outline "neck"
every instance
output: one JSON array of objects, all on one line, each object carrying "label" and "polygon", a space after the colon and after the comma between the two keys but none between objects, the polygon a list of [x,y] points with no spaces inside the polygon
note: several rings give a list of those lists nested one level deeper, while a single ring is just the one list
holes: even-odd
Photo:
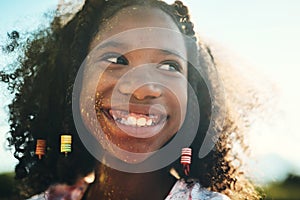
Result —
[{"label": "neck", "polygon": [[131,200],[142,199],[144,200],[149,199],[164,199],[168,194],[175,183],[176,179],[168,173],[168,171],[164,169],[152,172],[144,173],[128,173],[119,171],[100,164],[96,172],[96,177],[95,182],[91,185],[89,190],[86,196],[86,199],[126,199]]}]

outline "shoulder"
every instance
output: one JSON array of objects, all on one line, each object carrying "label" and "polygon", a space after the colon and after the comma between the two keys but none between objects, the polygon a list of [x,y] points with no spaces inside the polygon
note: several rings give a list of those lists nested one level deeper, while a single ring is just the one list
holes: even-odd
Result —
[{"label": "shoulder", "polygon": [[48,197],[47,192],[43,192],[45,193],[38,194],[33,196],[26,200],[47,200],[47,198],[48,200],[47,195]]},{"label": "shoulder", "polygon": [[178,180],[174,186],[165,200],[191,200],[189,199],[196,200],[229,200],[231,199],[227,196],[223,194],[217,192],[213,192],[208,190],[200,185],[198,181],[194,180],[191,180],[191,183],[187,183],[183,180]]}]

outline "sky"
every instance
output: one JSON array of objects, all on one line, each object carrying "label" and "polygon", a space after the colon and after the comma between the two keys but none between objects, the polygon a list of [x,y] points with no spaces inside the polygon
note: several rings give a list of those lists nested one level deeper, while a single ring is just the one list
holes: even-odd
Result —
[{"label": "sky", "polygon": [[[300,152],[300,147],[299,143],[300,138],[298,121],[299,117],[300,109],[298,105],[300,101],[300,93],[297,87],[300,86],[299,71],[300,63],[299,59],[300,33],[300,1],[294,0],[285,1],[283,0],[254,0],[250,1],[228,0],[212,0],[208,1],[200,0],[192,1],[185,1],[191,9],[192,17],[199,35],[205,38],[223,48],[224,54],[228,56],[232,63],[243,63],[240,67],[243,72],[255,71],[254,75],[258,76],[262,79],[259,83],[261,88],[270,85],[275,88],[274,103],[266,115],[264,120],[258,120],[252,125],[252,129],[249,141],[252,152],[256,159],[253,163],[253,174],[259,182],[266,182],[280,180],[284,178],[289,171],[300,175],[300,155],[296,152]],[[243,69],[244,66],[252,68],[250,69]]]},{"label": "sky", "polygon": [[[299,59],[300,33],[300,0],[263,0],[242,1],[238,0],[182,0],[188,5],[196,29],[200,36],[222,50],[229,60],[239,66],[244,75],[248,70],[250,75],[256,75],[260,77],[260,87],[264,88],[267,84],[275,88],[274,103],[268,112],[264,119],[254,122],[249,140],[253,154],[255,158],[252,163],[253,167],[253,175],[260,182],[265,182],[281,180],[290,172],[300,174],[300,156],[295,152],[300,152],[298,122],[300,110],[300,96],[298,86],[300,85],[299,72],[300,63]],[[57,0],[45,0],[41,1],[33,0],[11,0],[0,2],[0,46],[6,39],[6,33],[12,30],[25,30],[29,32],[45,22],[42,18],[45,11],[56,8]],[[5,137],[0,136],[0,159],[6,161],[0,165],[0,171],[12,171],[16,162],[12,157],[12,153],[3,149]],[[7,132],[7,108],[9,93],[4,91],[0,103],[4,108],[0,112],[0,133]],[[7,62],[7,58],[1,55],[0,64]],[[0,86],[1,91],[6,89]]]}]

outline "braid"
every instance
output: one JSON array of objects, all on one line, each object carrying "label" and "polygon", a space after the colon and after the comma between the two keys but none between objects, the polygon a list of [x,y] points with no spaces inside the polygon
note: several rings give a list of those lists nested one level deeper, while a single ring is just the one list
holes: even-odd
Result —
[{"label": "braid", "polygon": [[194,29],[194,25],[193,24],[190,20],[190,15],[189,17],[188,9],[182,2],[177,0],[177,2],[176,0],[172,6],[173,6],[175,10],[175,14],[177,19],[176,21],[180,22],[182,30],[183,33],[191,37],[196,41],[195,33]]}]

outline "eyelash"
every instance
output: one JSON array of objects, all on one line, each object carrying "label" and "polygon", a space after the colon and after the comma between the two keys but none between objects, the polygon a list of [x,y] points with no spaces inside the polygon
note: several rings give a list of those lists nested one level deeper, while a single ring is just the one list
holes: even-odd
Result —
[{"label": "eyelash", "polygon": [[[180,72],[182,71],[180,66],[177,62],[173,61],[165,61],[165,62],[160,64],[158,68],[164,70],[174,72]],[[167,65],[171,67],[169,68],[173,68],[171,69],[165,69],[167,68],[163,67]]]},{"label": "eyelash", "polygon": [[[128,65],[129,63],[127,59],[122,55],[116,54],[107,54],[106,56],[105,54],[101,60],[103,60],[109,62],[113,64]],[[111,59],[115,59],[115,61],[113,60]]]},{"label": "eyelash", "polygon": [[[106,56],[105,54],[101,60],[112,63],[112,64],[123,65],[128,65],[129,63],[129,61],[123,55],[117,54],[107,54]],[[180,65],[180,64],[174,61],[164,61],[162,64],[161,62],[157,68],[163,70],[173,72],[182,72]],[[169,68],[167,70],[165,66],[169,66]]]}]

